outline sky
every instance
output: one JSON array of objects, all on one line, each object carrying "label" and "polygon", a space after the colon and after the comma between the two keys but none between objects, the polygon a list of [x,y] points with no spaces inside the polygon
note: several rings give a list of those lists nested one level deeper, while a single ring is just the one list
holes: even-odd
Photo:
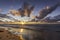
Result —
[{"label": "sky", "polygon": [[[33,12],[31,13],[34,15],[38,15],[39,11],[44,8],[44,7],[48,5],[49,6],[55,5],[56,3],[60,2],[60,0],[0,0],[0,13],[6,14],[10,9],[13,9],[18,10],[18,9],[22,7],[20,6],[22,6],[24,2],[28,2],[34,6],[35,8]],[[53,16],[60,15],[60,5],[57,9],[47,16]]]}]

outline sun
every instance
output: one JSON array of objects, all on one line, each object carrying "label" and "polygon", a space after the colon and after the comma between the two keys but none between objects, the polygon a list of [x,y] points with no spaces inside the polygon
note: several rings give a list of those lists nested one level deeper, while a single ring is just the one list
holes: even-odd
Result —
[{"label": "sun", "polygon": [[24,23],[26,22],[21,22],[22,25],[26,24]]},{"label": "sun", "polygon": [[24,22],[21,23],[24,24]]}]

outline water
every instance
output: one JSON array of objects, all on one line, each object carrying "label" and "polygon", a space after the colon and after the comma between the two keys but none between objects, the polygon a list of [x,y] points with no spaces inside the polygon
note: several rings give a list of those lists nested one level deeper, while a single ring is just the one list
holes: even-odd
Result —
[{"label": "water", "polygon": [[[43,25],[20,25],[18,28],[14,27],[16,28],[13,27],[12,29],[14,34],[15,33],[17,36],[17,33],[20,38],[20,40],[60,40],[60,24],[48,24],[50,25],[46,24],[41,24]],[[10,28],[9,30],[11,30]],[[9,25],[8,24],[8,26],[9,26]],[[22,28],[21,29],[21,27],[22,27]]]}]

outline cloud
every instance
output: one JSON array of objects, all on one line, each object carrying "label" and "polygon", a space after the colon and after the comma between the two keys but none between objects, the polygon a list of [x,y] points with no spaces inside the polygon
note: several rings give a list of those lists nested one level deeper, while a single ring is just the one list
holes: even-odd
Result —
[{"label": "cloud", "polygon": [[60,21],[60,15],[59,15],[52,17],[50,16],[44,19],[43,20],[43,21],[50,22],[55,22]]},{"label": "cloud", "polygon": [[55,9],[59,6],[57,2],[57,4],[53,6],[47,6],[40,11],[39,13],[39,17],[36,18],[40,19],[43,19],[44,18],[49,14],[55,10],[57,10]]}]

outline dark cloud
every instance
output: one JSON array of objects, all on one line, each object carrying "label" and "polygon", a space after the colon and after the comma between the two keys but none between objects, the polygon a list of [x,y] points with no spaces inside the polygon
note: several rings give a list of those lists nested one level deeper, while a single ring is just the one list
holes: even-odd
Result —
[{"label": "dark cloud", "polygon": [[23,17],[25,16],[30,17],[31,13],[34,9],[34,8],[35,7],[30,4],[26,2],[24,2],[23,6],[19,9],[18,10],[20,13],[22,18]]},{"label": "dark cloud", "polygon": [[55,10],[57,10],[55,9],[59,6],[58,2],[56,5],[52,6],[47,6],[40,11],[39,15],[40,16],[36,18],[42,19]]},{"label": "dark cloud", "polygon": [[60,21],[60,15],[59,15],[52,17],[50,16],[42,20],[42,21],[49,22],[55,22]]}]

